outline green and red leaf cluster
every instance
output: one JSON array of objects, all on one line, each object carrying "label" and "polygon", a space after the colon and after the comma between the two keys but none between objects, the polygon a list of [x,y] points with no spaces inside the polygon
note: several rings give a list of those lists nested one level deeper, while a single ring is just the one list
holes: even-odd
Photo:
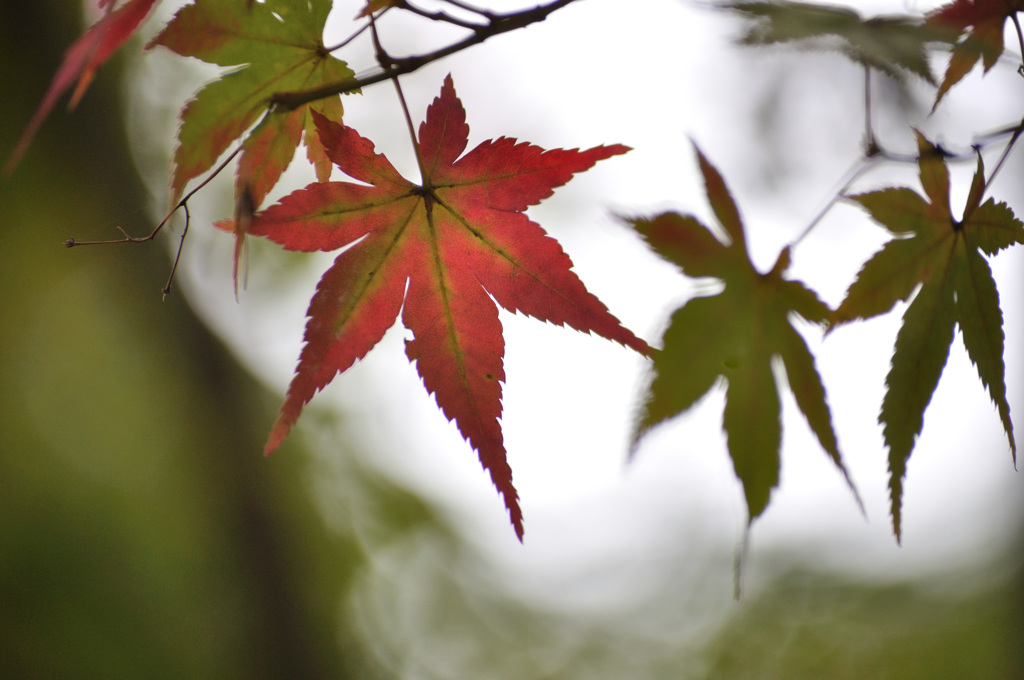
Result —
[{"label": "green and red leaf cluster", "polygon": [[[620,324],[572,272],[572,262],[558,244],[524,214],[525,209],[552,195],[554,189],[602,160],[629,150],[619,145],[580,150],[546,150],[505,137],[486,141],[464,155],[470,128],[449,76],[419,129],[417,149],[422,171],[421,184],[408,181],[357,132],[316,112],[312,114],[327,155],[346,175],[360,182],[319,182],[295,192],[253,216],[248,234],[266,237],[292,251],[344,250],[322,278],[309,308],[304,347],[295,376],[266,447],[268,453],[282,442],[313,395],[367,354],[399,316],[414,338],[406,342],[406,352],[441,408],[477,452],[504,500],[517,535],[523,537],[522,517],[505,452],[500,424],[504,344],[497,307],[606,337],[646,355],[649,346]],[[229,221],[220,227],[235,230]]]},{"label": "green and red leaf cluster", "polygon": [[248,131],[238,164],[237,200],[244,197],[257,208],[290,163],[303,134],[308,157],[322,181],[330,175],[331,165],[318,138],[312,115],[315,111],[333,120],[340,120],[343,109],[338,94],[291,110],[277,110],[273,105],[274,94],[340,82],[355,76],[346,63],[331,56],[322,43],[323,28],[332,6],[331,0],[243,2],[236,0],[197,0],[180,10],[148,47],[163,46],[182,56],[194,57],[233,70],[202,88],[182,111],[171,186],[174,199],[180,198],[188,182],[211,168],[232,143]]},{"label": "green and red leaf cluster", "polygon": [[1024,11],[1024,0],[954,0],[930,13],[927,20],[930,25],[949,30],[959,39],[953,49],[951,59],[939,88],[935,102],[935,107],[954,84],[958,83],[981,60],[986,74],[993,67],[1004,50],[1004,32],[1006,21],[1012,18],[1018,11]]},{"label": "green and red leaf cluster", "polygon": [[688,277],[715,277],[725,285],[717,295],[693,298],[673,313],[663,339],[664,348],[653,356],[653,375],[635,431],[633,449],[651,428],[692,408],[718,381],[726,382],[726,401],[723,419],[729,454],[744,491],[751,523],[766,509],[771,492],[779,483],[781,432],[779,395],[772,364],[779,358],[797,403],[815,435],[857,495],[840,456],[822,381],[807,345],[790,321],[791,314],[821,325],[831,318],[831,310],[806,286],[783,276],[791,261],[788,248],[783,251],[771,271],[761,275],[749,258],[744,228],[737,208],[718,170],[697,150],[698,159],[710,204],[726,238],[722,240],[695,218],[667,212],[652,219],[635,219],[630,222],[658,254],[679,267]]},{"label": "green and red leaf cluster", "polygon": [[951,213],[948,170],[941,152],[918,133],[920,179],[925,196],[903,187],[850,196],[896,237],[864,264],[836,313],[838,323],[887,313],[897,302],[912,297],[897,337],[879,420],[889,452],[891,511],[895,536],[900,540],[902,491],[907,462],[923,425],[923,418],[947,360],[955,327],[959,327],[969,356],[995,404],[1015,459],[1015,444],[1004,379],[1002,315],[996,285],[986,258],[1013,244],[1024,243],[1024,227],[1007,206],[991,199],[981,202],[986,187],[981,155],[962,217],[958,220]]}]

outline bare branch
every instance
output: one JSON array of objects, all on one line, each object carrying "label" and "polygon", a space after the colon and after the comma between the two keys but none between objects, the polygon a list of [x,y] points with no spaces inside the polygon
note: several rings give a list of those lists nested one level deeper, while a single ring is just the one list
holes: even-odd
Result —
[{"label": "bare branch", "polygon": [[352,92],[394,77],[411,73],[426,65],[483,42],[494,36],[522,28],[544,20],[553,13],[577,0],[556,0],[548,4],[511,14],[491,16],[487,24],[473,29],[473,34],[448,46],[423,55],[396,59],[391,64],[392,68],[361,77],[348,79],[313,89],[278,93],[271,97],[271,110],[293,110],[307,103],[333,95]]}]

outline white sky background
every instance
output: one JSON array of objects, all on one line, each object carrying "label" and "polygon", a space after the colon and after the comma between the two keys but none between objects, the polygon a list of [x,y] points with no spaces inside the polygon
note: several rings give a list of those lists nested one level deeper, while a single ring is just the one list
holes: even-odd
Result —
[{"label": "white sky background", "polygon": [[[563,9],[541,24],[497,38],[402,79],[416,125],[448,72],[467,110],[471,145],[503,134],[553,149],[624,143],[635,149],[577,177],[529,214],[563,244],[584,283],[632,330],[657,346],[669,314],[695,292],[694,285],[652,254],[612,213],[647,216],[671,208],[711,221],[689,138],[695,140],[722,172],[744,217],[756,264],[765,270],[818,212],[861,151],[862,123],[861,69],[838,56],[787,49],[739,49],[730,43],[742,27],[734,17],[675,0],[588,0]],[[517,543],[501,501],[471,448],[444,418],[405,356],[400,325],[364,360],[313,400],[309,410],[339,408],[377,467],[438,503],[512,589],[547,603],[588,606],[637,603],[699,562],[711,575],[698,576],[730,599],[732,553],[745,524],[745,505],[720,433],[722,392],[713,393],[688,414],[648,436],[633,463],[625,464],[629,428],[644,385],[646,361],[614,343],[502,312],[507,351],[503,430],[527,526],[524,546]],[[765,513],[755,524],[744,573],[756,581],[760,557],[788,548],[814,555],[825,563],[883,576],[982,563],[985,547],[1000,547],[1017,524],[1024,480],[1014,472],[1004,433],[958,337],[909,466],[904,498],[904,547],[895,547],[888,515],[887,455],[876,420],[902,306],[889,316],[838,330],[822,344],[817,329],[805,329],[824,379],[842,452],[868,509],[866,521],[787,392],[783,397],[782,481]],[[253,247],[247,291],[236,305],[230,281],[231,237],[205,228],[231,212],[226,187],[216,201],[196,203],[180,281],[204,318],[282,398],[298,358],[308,298],[334,255],[316,258],[301,286],[271,292],[260,282],[268,249]],[[973,134],[1011,124],[1020,117],[1019,79],[1005,63],[983,80],[975,73],[928,119],[932,89],[914,83],[911,122],[952,149],[965,150]],[[840,204],[795,251],[791,276],[804,281],[834,307],[862,262],[884,242],[884,232],[855,207]],[[415,164],[391,84],[383,83],[345,101],[346,123],[370,139],[408,176],[416,177]],[[1021,382],[1021,253],[1010,251],[994,260],[1005,316],[1007,377],[1012,415],[1024,418]],[[173,116],[200,79],[132,100],[130,133],[142,139],[167,138],[167,148],[138,153],[168,157]],[[396,55],[430,50],[446,41],[436,25],[420,22],[381,22],[383,41]],[[904,119],[880,114],[876,128],[886,148],[910,152],[914,142]],[[919,188],[915,165],[871,171],[857,186],[863,189],[889,182]],[[329,24],[327,43],[342,38],[360,3],[339,1]],[[1018,152],[992,192],[1014,204],[1020,165]],[[181,68],[181,60],[159,51],[140,61],[137,74],[152,83],[151,69]],[[289,191],[310,182],[311,174],[300,159],[288,173]],[[954,205],[961,205],[973,164],[955,172]],[[859,2],[858,10],[905,10],[904,2]],[[373,65],[364,49],[362,64],[342,53],[358,72]],[[500,10],[533,6],[494,2]],[[878,75],[876,93],[892,86]]]}]

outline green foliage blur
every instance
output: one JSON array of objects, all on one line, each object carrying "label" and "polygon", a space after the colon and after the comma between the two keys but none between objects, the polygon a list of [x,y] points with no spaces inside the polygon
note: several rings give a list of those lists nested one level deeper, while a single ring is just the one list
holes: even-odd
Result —
[{"label": "green foliage blur", "polygon": [[[276,405],[194,317],[182,295],[174,293],[162,304],[160,290],[169,270],[166,240],[142,245],[62,248],[63,240],[118,238],[117,225],[136,235],[151,229],[143,190],[129,159],[118,99],[119,70],[116,62],[104,68],[76,112],[55,111],[13,176],[0,181],[0,536],[0,678],[313,678],[368,677],[355,654],[342,654],[345,637],[340,614],[343,590],[363,557],[352,538],[326,530],[307,493],[309,458],[298,447],[266,460],[259,453]],[[4,90],[0,148],[6,156],[38,103],[66,48],[82,30],[76,4],[56,0],[0,6],[0,81]]]}]

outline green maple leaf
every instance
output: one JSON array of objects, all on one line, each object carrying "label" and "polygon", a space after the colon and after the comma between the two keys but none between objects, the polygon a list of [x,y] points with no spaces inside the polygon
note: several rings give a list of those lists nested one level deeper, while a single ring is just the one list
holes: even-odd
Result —
[{"label": "green maple leaf", "polygon": [[902,485],[908,461],[923,425],[923,417],[947,360],[955,327],[959,325],[967,352],[998,411],[1015,460],[1015,445],[1004,379],[1002,316],[996,284],[984,255],[993,255],[1012,244],[1024,242],[1024,226],[1006,205],[990,199],[980,205],[985,186],[984,167],[980,157],[963,217],[958,221],[950,210],[948,169],[937,148],[918,133],[920,175],[925,197],[907,188],[894,188],[848,197],[865,208],[875,220],[897,236],[865,263],[836,313],[839,322],[883,314],[918,291],[904,314],[902,327],[898,333],[879,420],[889,452],[891,511],[895,536],[900,541]]},{"label": "green maple leaf", "polygon": [[332,166],[320,143],[312,117],[314,110],[334,120],[341,118],[340,96],[329,97],[290,111],[277,111],[271,107],[274,93],[310,88],[355,77],[346,63],[329,55],[321,40],[325,21],[332,7],[331,0],[268,0],[258,3],[235,0],[197,0],[178,11],[149,47],[161,45],[183,56],[189,56],[233,70],[203,87],[182,111],[171,188],[176,200],[180,198],[188,181],[209,169],[223,152],[258,121],[258,125],[247,136],[239,163],[237,194],[257,207],[290,162],[304,132],[309,159],[316,167],[319,180],[326,181]]},{"label": "green maple leaf", "polygon": [[754,23],[740,41],[745,45],[765,45],[796,42],[806,47],[837,51],[854,61],[874,68],[900,81],[906,70],[934,84],[934,79],[928,62],[927,45],[933,42],[950,42],[952,37],[949,33],[909,16],[883,16],[864,19],[855,11],[847,8],[797,2],[735,2],[723,6],[743,14]]},{"label": "green maple leaf", "polygon": [[663,339],[664,350],[654,355],[652,380],[633,437],[634,452],[643,436],[657,425],[688,410],[722,378],[727,385],[723,424],[734,469],[743,486],[751,522],[767,507],[772,490],[779,482],[781,432],[779,396],[773,370],[773,359],[780,358],[797,403],[819,441],[857,495],[840,456],[822,381],[806,343],[789,320],[794,313],[814,323],[825,323],[832,311],[801,283],[782,277],[790,262],[789,248],[783,250],[771,272],[759,274],[749,258],[741,219],[722,177],[698,149],[697,154],[711,206],[727,238],[723,242],[695,218],[668,212],[651,219],[628,220],[659,255],[679,266],[687,276],[720,278],[725,287],[718,295],[694,298],[674,312]]}]

